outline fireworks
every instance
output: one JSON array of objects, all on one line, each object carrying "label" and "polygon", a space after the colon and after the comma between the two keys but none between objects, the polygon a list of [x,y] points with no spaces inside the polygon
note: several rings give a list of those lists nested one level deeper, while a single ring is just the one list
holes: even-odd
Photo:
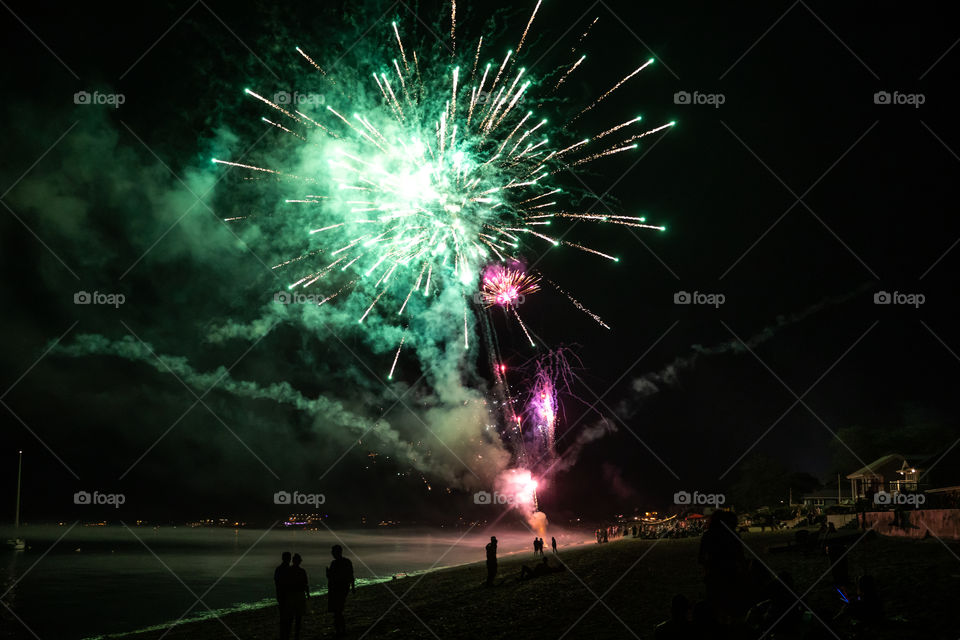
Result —
[{"label": "fireworks", "polygon": [[571,361],[579,365],[579,359],[570,349],[562,347],[543,354],[534,362],[533,373],[528,382],[528,390],[525,405],[525,446],[529,449],[528,453],[536,453],[537,459],[533,462],[534,466],[543,461],[551,462],[555,457],[556,428],[560,406],[558,396],[561,392],[574,398],[572,387],[576,378]]},{"label": "fireworks", "polygon": [[[531,473],[541,460],[555,461],[556,426],[562,411],[557,396],[569,393],[573,374],[562,347],[541,357],[528,384],[524,411],[516,411],[489,311],[498,306],[517,322],[532,347],[538,345],[517,309],[544,281],[606,329],[604,321],[556,283],[525,267],[546,250],[573,248],[591,258],[620,262],[612,252],[593,247],[571,233],[580,222],[665,231],[642,216],[585,211],[564,192],[559,178],[585,165],[635,153],[640,139],[671,128],[673,121],[646,128],[636,113],[622,114],[587,137],[571,133],[573,123],[589,121],[614,101],[609,98],[655,62],[648,58],[586,104],[570,110],[573,119],[557,118],[555,92],[591,66],[579,49],[597,20],[588,23],[570,53],[574,56],[551,74],[539,77],[523,66],[526,54],[539,63],[531,35],[542,3],[538,0],[513,50],[492,52],[483,38],[464,47],[464,25],[457,23],[456,2],[450,4],[450,46],[423,51],[398,22],[382,30],[377,55],[357,55],[361,65],[352,68],[338,58],[337,73],[299,46],[295,53],[315,80],[302,87],[325,99],[302,104],[285,91],[272,99],[248,88],[246,95],[272,111],[262,122],[289,143],[276,155],[291,159],[289,167],[216,159],[212,161],[246,170],[251,180],[284,188],[283,208],[272,216],[287,242],[291,233],[303,234],[300,254],[281,253],[273,269],[285,279],[289,289],[324,289],[311,299],[337,304],[323,318],[344,318],[370,335],[379,352],[393,355],[387,379],[393,379],[405,347],[417,355],[426,375],[439,377],[438,354],[451,379],[466,369],[470,349],[482,344],[493,367],[493,394],[500,416],[501,436],[513,450],[516,466],[501,476],[501,490],[541,534],[547,521],[537,510],[538,482]],[[241,224],[249,216],[234,216],[226,220]],[[471,339],[476,326],[482,340]]]},{"label": "fireworks", "polygon": [[[213,161],[293,183],[295,192],[283,203],[304,219],[305,235],[316,248],[273,267],[292,273],[290,288],[316,286],[337,267],[352,274],[349,285],[331,281],[329,286],[339,294],[347,288],[365,300],[357,319],[360,324],[384,304],[402,317],[415,296],[428,298],[452,287],[468,301],[480,284],[482,305],[509,307],[529,339],[530,335],[515,309],[515,300],[538,289],[536,278],[501,265],[480,275],[485,264],[514,264],[523,253],[564,246],[615,261],[615,256],[548,232],[558,218],[663,230],[637,215],[597,215],[562,204],[563,190],[551,178],[562,170],[634,150],[638,138],[669,128],[672,122],[636,134],[640,116],[625,120],[580,141],[563,141],[565,127],[553,128],[535,107],[586,63],[583,55],[568,67],[554,86],[541,86],[518,59],[541,6],[538,1],[515,48],[487,63],[482,37],[474,48],[457,47],[455,60],[423,53],[404,41],[401,26],[394,22],[383,34],[387,55],[359,73],[368,80],[348,89],[299,46],[295,52],[318,75],[316,83],[328,97],[325,106],[292,104],[247,89],[246,94],[275,111],[274,120],[263,118],[264,123],[306,145],[303,176],[267,167],[217,159]],[[587,113],[654,62],[650,58],[577,113],[571,123]],[[451,16],[451,41],[456,38],[455,8]],[[465,321],[464,345],[470,345]]]},{"label": "fireworks", "polygon": [[511,307],[521,304],[525,301],[526,296],[539,290],[538,277],[526,274],[519,268],[494,264],[487,267],[483,273],[480,297],[482,304],[487,308],[494,306]]},{"label": "fireworks", "polygon": [[529,471],[524,469],[511,469],[503,473],[498,479],[496,488],[497,492],[498,502],[508,504],[528,512],[537,511],[537,501],[536,494],[539,484]]}]

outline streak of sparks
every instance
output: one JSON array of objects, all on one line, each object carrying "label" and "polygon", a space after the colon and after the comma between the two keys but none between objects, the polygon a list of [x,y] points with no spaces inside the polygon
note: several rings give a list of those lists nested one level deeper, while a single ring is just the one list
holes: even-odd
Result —
[{"label": "streak of sparks", "polygon": [[594,108],[602,101],[610,95],[625,83],[645,68],[653,63],[655,59],[651,58],[650,59],[625,77],[617,83],[610,89],[599,97],[592,103],[575,116],[571,122],[571,123],[576,120],[581,116]]},{"label": "streak of sparks", "polygon": [[388,375],[388,379],[392,379],[395,368],[397,364],[400,353],[405,339],[405,335],[401,336],[401,340],[396,352],[393,362]]}]

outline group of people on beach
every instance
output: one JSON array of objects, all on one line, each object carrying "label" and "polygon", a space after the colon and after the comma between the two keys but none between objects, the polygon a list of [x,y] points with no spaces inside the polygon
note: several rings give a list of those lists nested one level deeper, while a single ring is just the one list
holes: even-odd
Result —
[{"label": "group of people on beach", "polygon": [[[544,554],[545,541],[539,537],[535,537],[533,544],[535,557],[540,556],[543,560],[533,567],[522,565],[518,580],[522,581],[565,570],[564,565],[555,566],[549,565],[549,560]],[[497,555],[498,541],[495,536],[491,536],[490,541],[485,547],[486,555],[487,578],[485,584],[487,586],[494,586],[494,581],[498,572],[498,564]],[[557,555],[557,542],[555,537],[551,537],[552,554]]]},{"label": "group of people on beach", "polygon": [[822,553],[830,564],[830,587],[839,601],[839,610],[834,614],[810,611],[802,601],[791,574],[785,571],[774,573],[757,558],[744,559],[744,546],[738,532],[736,515],[728,511],[715,511],[701,539],[699,559],[704,571],[705,599],[693,604],[682,594],[677,594],[672,601],[670,618],[657,626],[655,640],[676,640],[705,637],[739,637],[812,638],[847,637],[843,634],[854,633],[853,637],[871,637],[884,620],[883,608],[874,578],[868,574],[850,581],[845,557],[837,552],[844,548],[838,539],[823,536],[819,542],[810,535],[812,544],[792,544],[787,548],[796,553],[807,553],[812,550]]},{"label": "group of people on beach", "polygon": [[[309,597],[309,581],[305,570],[301,567],[302,555],[283,552],[281,556],[281,564],[274,570],[274,580],[279,612],[279,636],[281,640],[290,640],[292,631],[294,640],[299,640],[301,632],[302,618],[306,611],[306,604]],[[335,545],[330,549],[333,560],[326,570],[328,610],[333,615],[336,635],[343,636],[346,632],[344,612],[347,595],[355,590],[355,580],[352,562],[343,556],[343,551],[341,545]]]},{"label": "group of people on beach", "polygon": [[689,520],[673,519],[668,521],[629,526],[625,525],[615,525],[597,529],[594,531],[597,543],[606,543],[612,538],[628,537],[648,539],[677,538],[692,537],[701,535],[705,531],[704,518]]},{"label": "group of people on beach", "polygon": [[[533,543],[534,555],[543,557],[544,553],[544,546],[545,544],[543,539],[539,537],[535,537]],[[556,538],[552,536],[551,541],[552,551],[556,556],[557,550],[557,545]]]}]

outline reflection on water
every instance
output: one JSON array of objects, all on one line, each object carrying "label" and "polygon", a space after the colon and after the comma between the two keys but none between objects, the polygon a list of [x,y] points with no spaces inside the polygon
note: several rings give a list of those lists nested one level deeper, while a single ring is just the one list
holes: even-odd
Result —
[{"label": "reflection on water", "polygon": [[[359,584],[385,581],[398,572],[415,573],[439,567],[482,561],[490,532],[451,532],[432,530],[303,531],[205,528],[101,527],[22,527],[21,532],[28,542],[27,551],[2,550],[3,601],[39,637],[72,639],[144,628],[173,620],[212,616],[211,611],[273,605],[273,571],[283,550],[302,554],[313,592],[325,591],[323,568],[330,563],[329,547],[340,543],[353,561]],[[514,552],[529,552],[532,535],[497,531],[501,556]],[[551,532],[562,545],[585,540],[582,535]],[[24,627],[5,607],[0,607],[5,626]],[[201,604],[195,600],[209,589]],[[0,540],[9,534],[0,529]]]}]

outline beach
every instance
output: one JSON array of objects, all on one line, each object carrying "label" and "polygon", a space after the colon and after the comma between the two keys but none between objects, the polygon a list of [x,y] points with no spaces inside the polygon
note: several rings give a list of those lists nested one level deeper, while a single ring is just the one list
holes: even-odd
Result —
[{"label": "beach", "polygon": [[[700,538],[649,540],[626,538],[604,543],[560,548],[560,557],[568,570],[522,582],[518,581],[521,564],[534,565],[532,552],[502,559],[495,587],[484,587],[485,568],[482,562],[409,576],[360,588],[348,599],[346,613],[349,638],[652,638],[656,625],[668,617],[672,596],[683,593],[693,602],[704,598],[702,572],[697,559]],[[847,556],[851,577],[870,572],[877,580],[886,608],[886,623],[869,637],[882,638],[904,637],[951,638],[956,636],[951,614],[960,585],[960,545],[932,539],[913,541],[869,535],[851,545]],[[794,532],[744,533],[745,556],[776,572],[786,570],[792,574],[797,594],[814,613],[810,618],[811,637],[835,637],[823,627],[840,609],[842,601],[830,583],[829,562],[821,552],[771,552],[793,539]],[[104,637],[138,640],[160,639],[273,638],[277,636],[277,612],[273,606],[160,630]],[[311,598],[304,621],[304,637],[333,637],[332,618],[326,611],[325,596]]]}]

